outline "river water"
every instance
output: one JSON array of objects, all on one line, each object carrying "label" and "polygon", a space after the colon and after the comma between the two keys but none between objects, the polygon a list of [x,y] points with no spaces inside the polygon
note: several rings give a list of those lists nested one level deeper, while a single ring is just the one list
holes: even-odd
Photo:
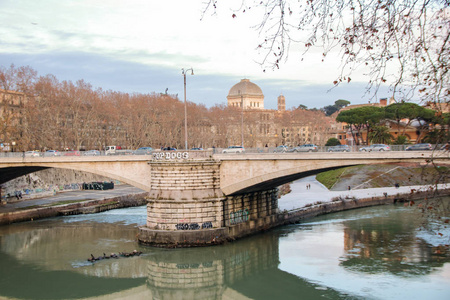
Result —
[{"label": "river water", "polygon": [[[163,249],[141,246],[136,242],[137,226],[145,224],[145,206],[110,211],[99,214],[71,216],[16,224],[0,227],[0,299],[321,299],[450,299],[450,257],[437,244],[448,243],[448,237],[437,235],[422,228],[423,216],[414,209],[400,205],[388,205],[341,212],[319,217],[294,225],[286,226],[221,246],[181,249]],[[140,256],[104,259],[93,263],[87,261],[87,257],[120,252],[130,252],[136,249],[143,252]]]}]

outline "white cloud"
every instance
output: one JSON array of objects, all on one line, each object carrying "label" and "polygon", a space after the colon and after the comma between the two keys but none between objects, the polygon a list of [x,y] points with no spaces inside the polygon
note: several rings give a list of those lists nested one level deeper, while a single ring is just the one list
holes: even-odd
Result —
[{"label": "white cloud", "polygon": [[[128,91],[134,87],[136,92],[153,87],[157,93],[169,86],[171,92],[181,93],[182,89],[180,77],[181,68],[194,68],[197,77],[189,80],[190,88],[198,87],[199,93],[191,92],[197,101],[211,105],[224,102],[229,89],[242,78],[246,77],[257,83],[262,82],[265,86],[261,86],[268,102],[267,108],[275,108],[276,104],[269,105],[281,92],[289,94],[291,99],[305,99],[304,95],[293,95],[302,92],[300,88],[312,90],[317,83],[319,94],[309,93],[313,98],[321,97],[322,101],[331,104],[335,101],[326,92],[337,74],[338,57],[328,57],[325,63],[321,62],[321,52],[311,53],[307,60],[300,61],[299,55],[302,45],[294,45],[287,64],[282,63],[280,70],[262,72],[262,68],[257,62],[262,60],[265,53],[255,50],[259,40],[258,33],[251,27],[259,23],[255,16],[239,14],[237,18],[231,18],[232,12],[228,7],[239,7],[241,0],[227,0],[226,8],[219,6],[218,14],[212,16],[208,14],[201,20],[203,1],[169,0],[160,1],[138,0],[123,1],[119,0],[66,0],[2,0],[0,10],[0,64],[7,65],[13,63],[17,65],[22,61],[35,68],[39,67],[47,73],[59,73],[66,79],[75,80],[83,78],[102,88]],[[155,85],[147,85],[150,71],[166,75],[154,77]],[[123,72],[119,74],[96,71],[105,69]],[[312,101],[310,107],[316,107],[317,101]],[[307,104],[307,99],[294,105]],[[133,74],[133,69],[143,74]]]}]

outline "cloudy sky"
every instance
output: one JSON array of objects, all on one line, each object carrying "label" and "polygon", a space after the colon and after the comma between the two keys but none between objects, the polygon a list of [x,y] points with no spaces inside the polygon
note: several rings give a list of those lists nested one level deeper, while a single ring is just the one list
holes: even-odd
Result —
[{"label": "cloudy sky", "polygon": [[[258,23],[256,14],[232,18],[233,8],[238,10],[240,0],[226,0],[215,15],[208,14],[202,18],[204,0],[48,0],[0,0],[0,66],[29,66],[38,71],[39,75],[53,74],[60,80],[83,80],[103,89],[132,93],[168,92],[184,99],[182,69],[194,68],[194,76],[187,75],[187,100],[208,106],[226,103],[226,97],[231,87],[243,78],[248,78],[262,89],[265,96],[265,108],[276,109],[276,99],[281,93],[286,96],[287,109],[302,104],[310,108],[329,105],[340,99],[350,100],[352,104],[368,103],[368,97],[364,95],[365,82],[363,77],[359,78],[352,77],[352,82],[333,89],[332,83],[338,74],[338,60],[329,59],[322,64],[320,53],[310,55],[302,61],[294,46],[288,61],[277,70],[267,69],[264,73],[260,63],[265,55],[256,48],[261,38],[255,28]],[[381,99],[387,95],[378,95]]]}]

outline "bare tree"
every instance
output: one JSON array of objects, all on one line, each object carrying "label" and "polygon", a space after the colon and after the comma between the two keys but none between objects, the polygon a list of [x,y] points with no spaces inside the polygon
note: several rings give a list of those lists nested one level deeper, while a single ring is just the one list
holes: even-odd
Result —
[{"label": "bare tree", "polygon": [[32,89],[33,84],[37,77],[37,71],[28,66],[22,66],[17,68],[14,64],[11,64],[9,68],[7,68],[0,66],[0,88],[7,90],[13,90],[19,92],[30,93]]},{"label": "bare tree", "polygon": [[[287,58],[293,44],[304,44],[304,54],[313,49],[322,49],[324,61],[332,51],[339,51],[341,58],[341,68],[332,84],[337,85],[343,82],[350,82],[355,70],[363,70],[368,77],[368,91],[376,92],[382,84],[389,84],[393,95],[397,99],[405,100],[418,97],[424,101],[431,101],[437,103],[448,102],[450,97],[448,64],[450,53],[449,39],[450,33],[450,2],[446,0],[310,0],[304,1],[282,0],[242,0],[241,7],[233,11],[231,17],[238,18],[250,14],[259,14],[260,23],[256,26],[262,40],[257,46],[264,54],[261,62],[265,67],[278,68]],[[228,5],[227,1],[209,0],[205,2],[204,13],[215,12],[218,5]]]}]

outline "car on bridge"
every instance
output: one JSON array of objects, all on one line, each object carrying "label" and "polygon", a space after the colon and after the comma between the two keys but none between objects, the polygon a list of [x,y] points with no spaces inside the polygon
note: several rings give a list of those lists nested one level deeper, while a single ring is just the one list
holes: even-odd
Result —
[{"label": "car on bridge", "polygon": [[85,156],[100,156],[101,154],[102,153],[98,150],[90,150],[86,151],[82,154]]},{"label": "car on bridge", "polygon": [[222,153],[244,153],[245,151],[244,147],[242,146],[230,146],[227,148],[222,150]]},{"label": "car on bridge", "polygon": [[153,148],[151,147],[141,147],[139,148],[132,153],[135,155],[151,155],[151,154],[153,150]]},{"label": "car on bridge", "polygon": [[38,151],[26,151],[24,155],[26,156],[24,157],[38,157],[40,156],[40,152]]},{"label": "car on bridge", "polygon": [[432,145],[428,143],[418,143],[420,144],[415,144],[410,146],[405,149],[407,151],[425,151],[432,150]]},{"label": "car on bridge", "polygon": [[374,144],[372,145],[363,147],[359,149],[359,151],[364,152],[382,151],[389,151],[391,150],[389,146],[384,144]]},{"label": "car on bridge", "polygon": [[80,151],[72,150],[73,151],[68,151],[64,153],[64,156],[78,156],[82,155],[80,153]]},{"label": "car on bridge", "polygon": [[57,150],[46,150],[48,151],[44,152],[43,156],[45,157],[60,156],[61,156],[61,153]]},{"label": "car on bridge", "polygon": [[272,152],[277,153],[283,153],[287,152],[289,148],[287,147],[289,146],[281,145],[277,147],[276,147],[274,151]]},{"label": "car on bridge", "polygon": [[318,152],[318,146],[314,144],[306,144],[304,145],[298,146],[291,149],[287,152]]},{"label": "car on bridge", "polygon": [[328,148],[328,152],[350,152],[351,150],[349,146],[347,145],[335,145],[337,146],[332,146]]}]

